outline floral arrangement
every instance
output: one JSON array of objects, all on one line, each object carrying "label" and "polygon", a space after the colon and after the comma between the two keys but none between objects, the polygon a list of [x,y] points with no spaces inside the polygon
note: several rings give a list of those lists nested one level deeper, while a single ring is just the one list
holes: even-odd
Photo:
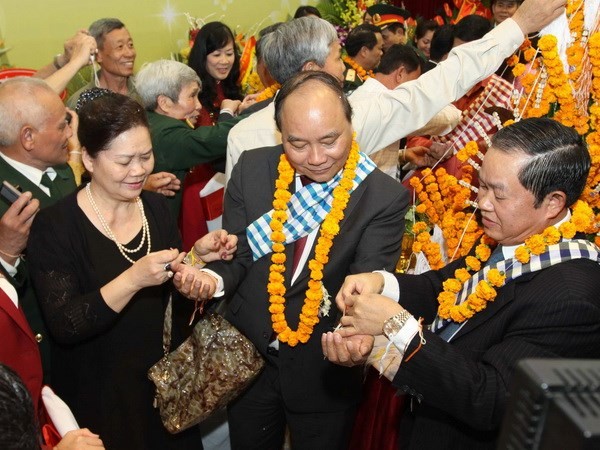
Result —
[{"label": "floral arrangement", "polygon": [[444,3],[443,8],[444,6],[445,18],[439,15],[434,18],[441,26],[446,23],[453,24],[458,22],[466,16],[476,14],[484,17],[488,19],[492,18],[491,9],[491,0],[453,0],[453,8],[448,3]]},{"label": "floral arrangement", "polygon": [[323,18],[331,23],[347,32],[363,22],[363,17],[367,8],[381,2],[376,0],[324,0],[317,6]]}]

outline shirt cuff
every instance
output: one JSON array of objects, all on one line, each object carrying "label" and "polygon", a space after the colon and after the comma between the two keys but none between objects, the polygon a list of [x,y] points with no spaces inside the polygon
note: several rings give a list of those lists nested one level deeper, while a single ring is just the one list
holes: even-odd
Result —
[{"label": "shirt cuff", "polygon": [[419,331],[419,323],[414,317],[410,317],[398,332],[390,337],[390,340],[399,352],[403,359],[405,353],[408,346],[415,336]]},{"label": "shirt cuff", "polygon": [[383,276],[384,280],[384,286],[381,295],[399,301],[400,299],[400,295],[399,284],[395,275],[389,272],[383,270],[381,271],[374,271],[374,273],[379,273]]},{"label": "shirt cuff", "polygon": [[222,277],[215,272],[209,269],[203,268],[205,269],[201,269],[202,272],[205,272],[209,274],[214,277],[217,281],[217,287],[215,293],[212,297],[221,297],[225,294],[224,289],[224,282]]},{"label": "shirt cuff", "polygon": [[14,277],[17,273],[18,269],[17,269],[20,262],[20,258],[17,258],[14,266],[9,264],[1,257],[0,258],[0,262],[6,271],[10,276],[14,278]]}]

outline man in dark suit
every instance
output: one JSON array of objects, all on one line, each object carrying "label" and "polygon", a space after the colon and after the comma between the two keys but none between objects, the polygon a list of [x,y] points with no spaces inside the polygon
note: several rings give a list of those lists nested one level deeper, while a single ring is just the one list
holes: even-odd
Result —
[{"label": "man in dark suit", "polygon": [[[488,260],[485,247],[438,270],[418,275],[364,274],[348,277],[337,298],[338,306],[345,310],[340,332],[323,336],[323,351],[330,360],[347,365],[360,361],[361,357],[345,347],[345,338],[362,334],[383,335],[392,342],[396,361],[390,364],[393,369],[375,362],[398,389],[411,396],[413,407],[403,416],[401,424],[401,448],[416,449],[445,448],[494,448],[506,404],[507,390],[516,363],[523,358],[600,358],[600,259],[597,247],[573,232],[586,226],[586,216],[580,204],[569,210],[582,193],[590,167],[590,157],[584,142],[574,130],[549,119],[527,119],[503,129],[496,134],[481,166],[478,203],[486,236],[499,243]],[[415,318],[423,317],[430,328],[421,327]],[[390,293],[391,298],[380,295],[381,291]],[[502,273],[506,280],[497,280]]]},{"label": "man in dark suit", "polygon": [[45,370],[49,370],[49,345],[44,324],[28,276],[26,262],[22,258],[33,218],[39,209],[52,204],[76,188],[72,171],[66,163],[68,156],[67,141],[72,135],[66,109],[59,97],[44,81],[33,78],[15,78],[0,84],[0,182],[6,181],[20,188],[23,193],[11,206],[3,199],[0,203],[0,269],[13,286],[17,289],[22,307],[40,347]]},{"label": "man in dark suit", "polygon": [[[234,170],[226,192],[223,225],[230,232],[238,235],[238,253],[231,263],[211,263],[206,267],[219,277],[224,292],[229,298],[226,317],[252,341],[267,361],[266,368],[248,391],[229,406],[229,423],[233,448],[280,449],[288,425],[294,449],[345,448],[361,389],[362,369],[337,366],[322,358],[319,335],[334,328],[340,318],[332,311],[327,312],[326,296],[318,281],[322,272],[323,288],[332,293],[337,292],[347,274],[379,269],[392,270],[398,258],[408,200],[406,190],[375,167],[353,144],[351,109],[338,81],[330,75],[319,71],[300,72],[284,85],[275,101],[276,120],[283,136],[283,145],[244,153]],[[283,154],[291,167],[289,192],[300,204],[295,216],[288,211],[286,224],[312,222],[305,228],[285,229],[285,244],[273,254],[270,227],[277,221],[273,218],[274,196],[285,190],[277,176],[288,169],[278,168]],[[332,194],[332,188],[345,184],[339,181],[350,154],[351,161],[358,157],[357,167],[349,171],[352,189],[328,257],[316,256],[328,230],[328,213],[333,196],[341,199],[340,194]],[[317,293],[318,323],[307,328],[298,322],[301,310],[306,323],[312,307],[306,299],[308,286],[316,284]],[[280,262],[286,292],[278,297],[267,284],[277,278],[271,267],[272,258]],[[306,203],[326,210],[322,216],[316,217],[305,207]],[[290,329],[300,331],[296,342]],[[289,329],[277,327],[283,319]],[[322,270],[315,260],[326,261]],[[183,288],[183,293],[190,296],[189,289]],[[181,281],[176,273],[176,285]],[[211,284],[210,293],[217,287]]]}]

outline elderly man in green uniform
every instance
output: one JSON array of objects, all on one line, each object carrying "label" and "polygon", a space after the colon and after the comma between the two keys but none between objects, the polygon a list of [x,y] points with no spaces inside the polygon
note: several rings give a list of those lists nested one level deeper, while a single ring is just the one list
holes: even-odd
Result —
[{"label": "elderly man in green uniform", "polygon": [[131,36],[123,22],[115,18],[103,18],[92,23],[89,28],[89,34],[95,38],[98,50],[96,59],[101,68],[96,74],[92,80],[76,92],[68,99],[67,104],[71,109],[75,109],[79,98],[83,91],[96,87],[101,87],[140,100],[132,81],[136,52]]},{"label": "elderly man in green uniform", "polygon": [[374,25],[381,29],[383,40],[383,50],[384,52],[391,46],[395,44],[405,44],[407,40],[405,25],[407,19],[410,18],[410,12],[404,9],[392,5],[384,4],[377,4],[368,8],[365,17],[365,22],[368,20]]},{"label": "elderly man in green uniform", "polygon": [[350,93],[363,84],[368,78],[373,76],[373,71],[379,64],[383,51],[383,40],[381,32],[379,28],[373,25],[367,24],[361,24],[349,32],[345,45],[346,56],[343,59],[345,67],[344,76],[344,92]]},{"label": "elderly man in green uniform", "polygon": [[17,292],[24,312],[39,344],[46,378],[49,373],[49,344],[44,323],[33,291],[29,281],[27,266],[23,256],[32,221],[39,208],[47,207],[76,189],[73,173],[67,164],[68,150],[67,142],[73,133],[69,125],[69,115],[59,96],[43,81],[35,78],[15,78],[0,84],[0,181],[7,181],[13,185],[18,185],[23,192],[12,205],[5,201],[0,201],[0,275],[6,277]]}]

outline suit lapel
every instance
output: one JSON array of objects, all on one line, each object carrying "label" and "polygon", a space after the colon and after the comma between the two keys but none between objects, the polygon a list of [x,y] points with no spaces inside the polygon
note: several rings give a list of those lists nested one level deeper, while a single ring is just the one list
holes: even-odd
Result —
[{"label": "suit lapel", "polygon": [[484,310],[477,313],[463,325],[451,340],[452,341],[472,331],[485,324],[490,319],[496,315],[501,309],[505,307],[514,300],[516,287],[519,283],[526,282],[535,276],[537,272],[530,272],[519,277],[506,285],[500,289],[497,297],[493,302],[489,302]]},{"label": "suit lapel", "polygon": [[0,309],[4,310],[6,314],[10,317],[31,341],[37,345],[31,329],[28,323],[22,310],[18,309],[12,301],[4,291],[0,290]]},{"label": "suit lapel", "polygon": [[54,167],[57,173],[57,177],[55,179],[56,187],[60,194],[59,197],[54,199],[49,196],[38,186],[18,171],[11,166],[2,158],[0,158],[0,175],[3,179],[19,186],[23,192],[28,191],[32,192],[34,198],[38,199],[40,203],[40,207],[43,208],[50,206],[58,200],[73,192],[76,188],[72,171],[67,164],[59,165]]}]

